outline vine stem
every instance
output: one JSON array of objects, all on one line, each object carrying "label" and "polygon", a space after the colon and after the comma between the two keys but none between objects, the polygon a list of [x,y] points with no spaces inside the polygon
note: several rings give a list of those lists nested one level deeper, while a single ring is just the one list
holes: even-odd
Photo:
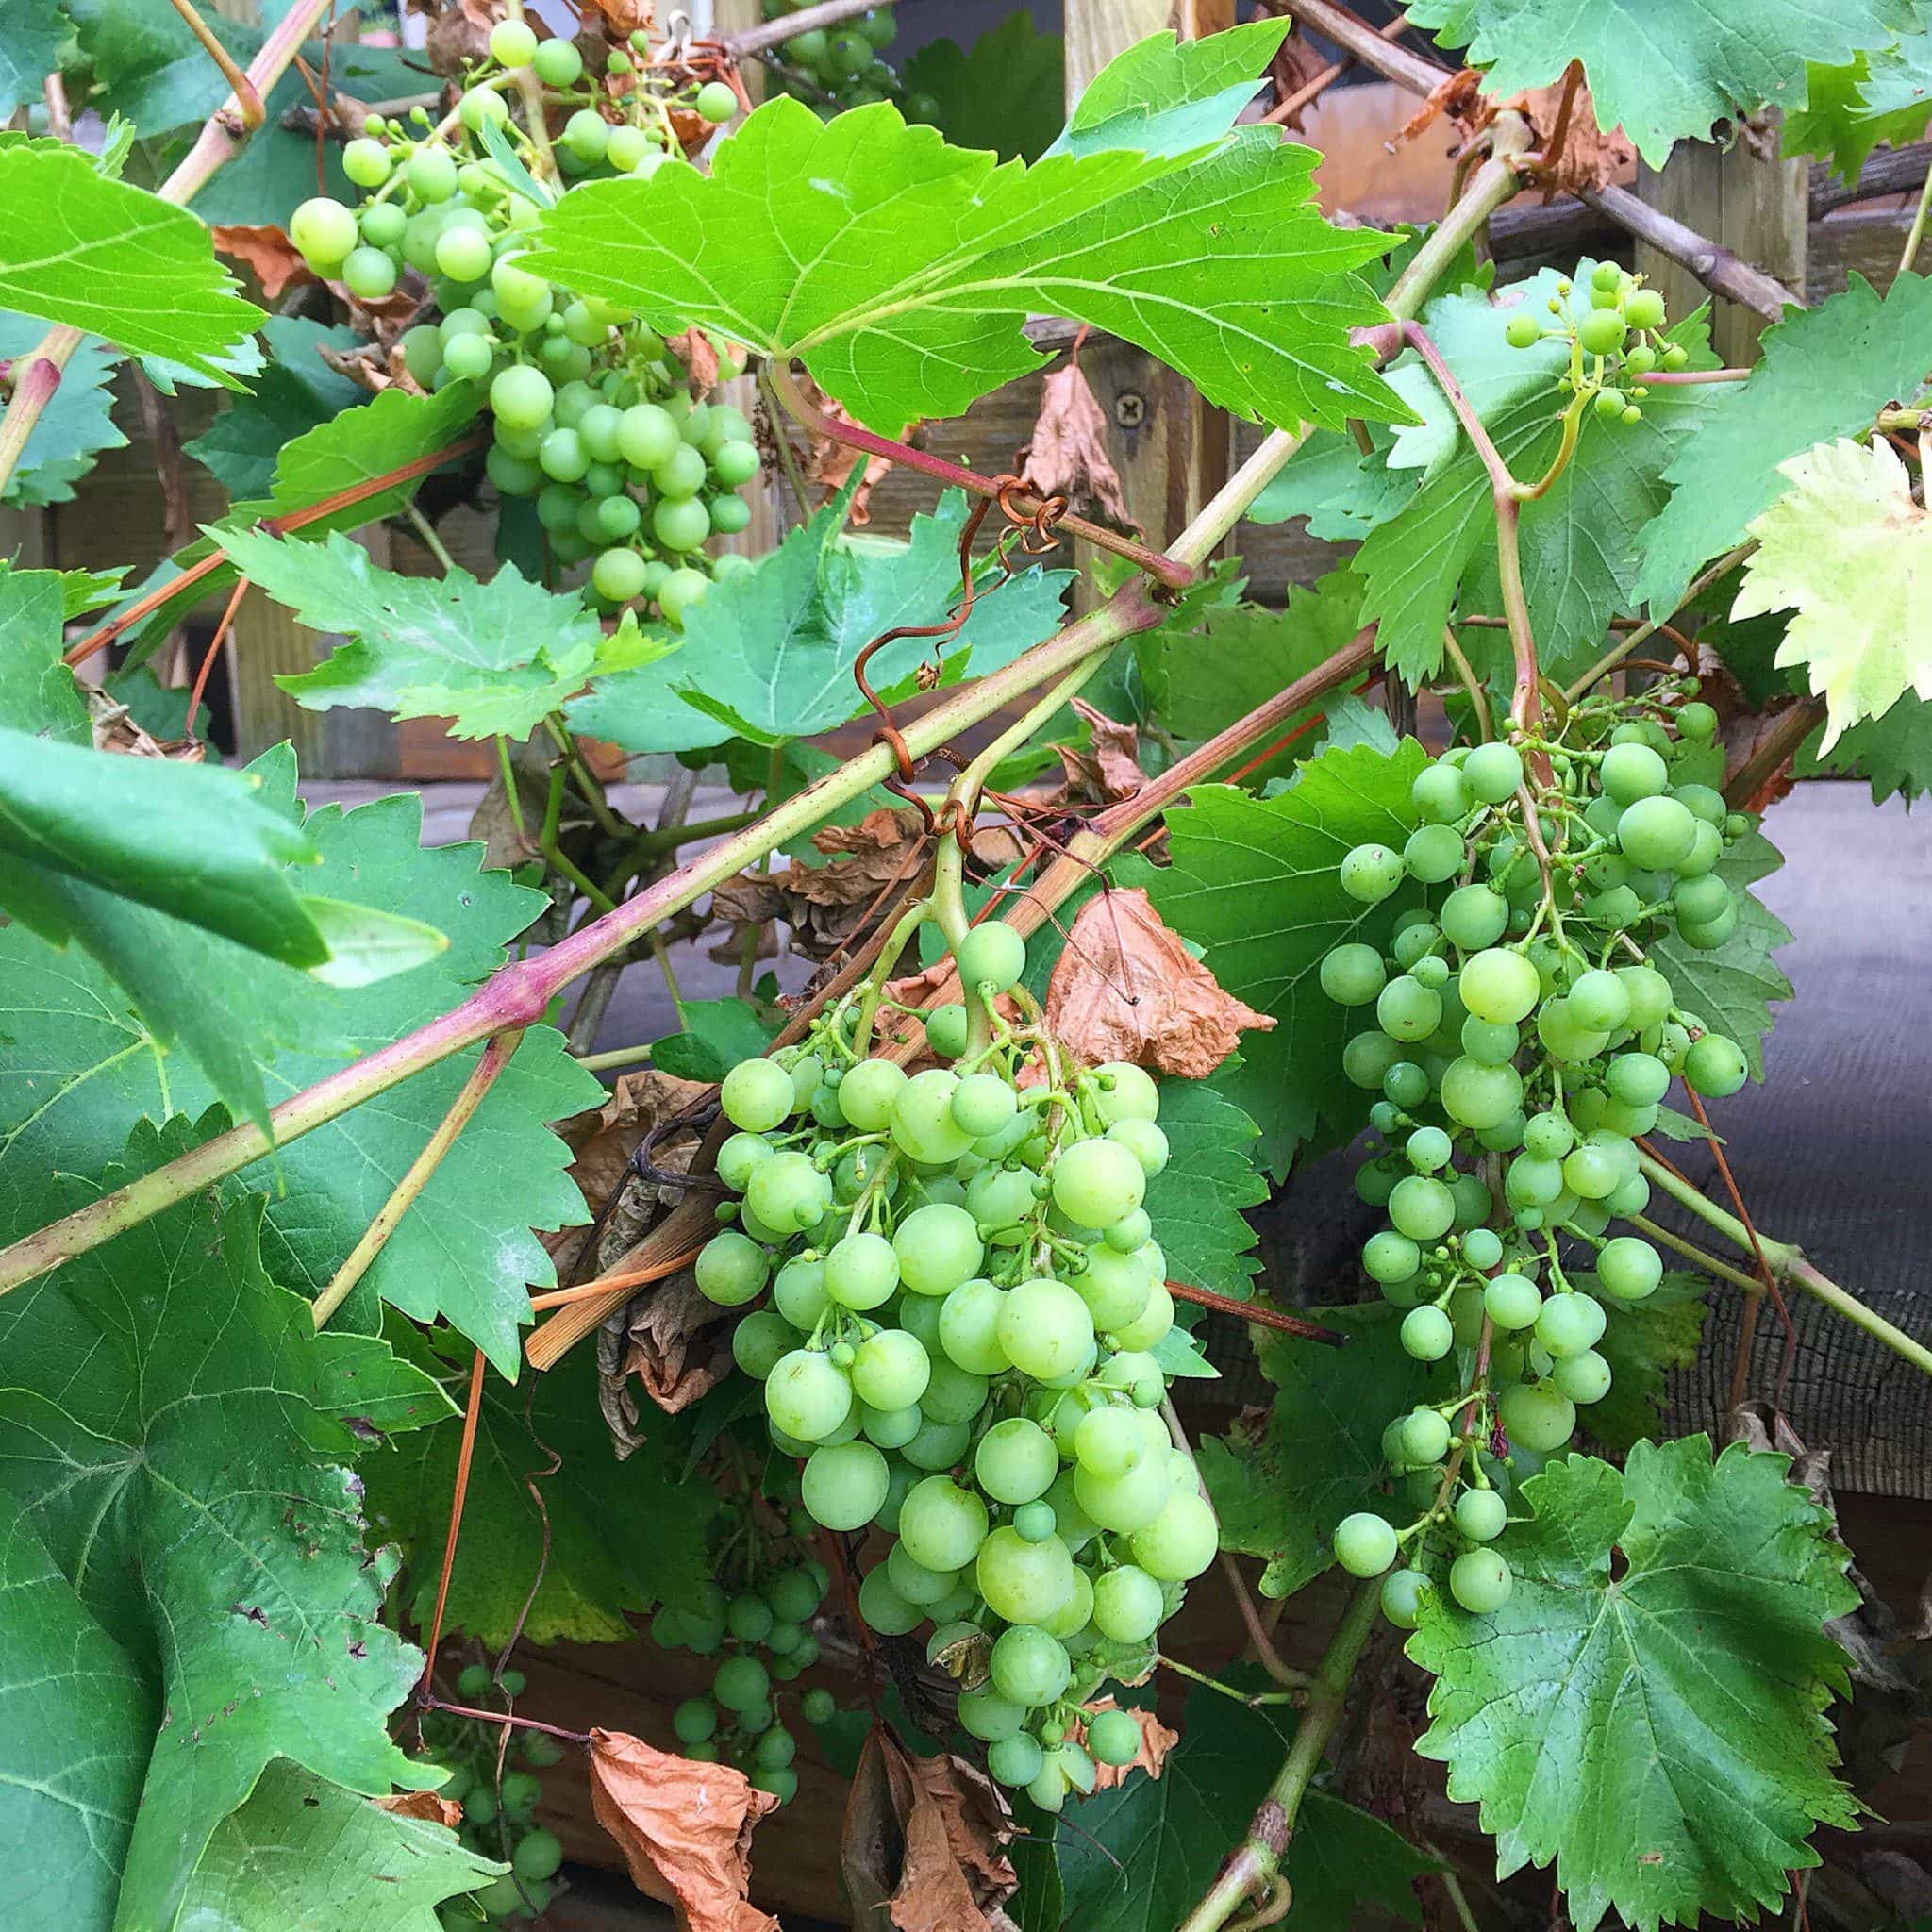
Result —
[{"label": "vine stem", "polygon": [[[262,97],[272,91],[332,0],[300,0],[270,34],[240,79],[249,91],[245,99],[235,92],[206,122],[192,147],[158,191],[159,199],[183,207],[225,162],[237,155],[262,116]],[[37,423],[58,391],[64,368],[85,339],[84,332],[57,324],[20,362],[14,390],[0,424],[0,491],[8,482]],[[225,75],[233,70],[225,53],[184,0],[175,0],[176,9],[221,61]]]},{"label": "vine stem", "polygon": [[[505,967],[452,1011],[336,1072],[273,1109],[267,1126],[244,1123],[0,1251],[0,1294],[93,1247],[493,1033],[540,1023],[558,991],[776,846],[798,836],[899,769],[893,747],[876,743],[744,827],[573,934],[545,954]],[[1138,579],[1054,636],[908,723],[902,734],[909,754],[921,758],[1029,691],[1164,621],[1165,609]],[[1528,146],[1527,123],[1507,109],[1492,129],[1495,152],[1471,178],[1468,191],[1391,288],[1386,305],[1398,318],[1414,315],[1441,270],[1517,189],[1517,160]],[[1209,556],[1305,439],[1306,431],[1272,433],[1175,541],[1170,557],[1190,565]],[[1366,660],[1358,641],[1292,689],[1304,705],[1338,682],[1332,668],[1345,662],[1352,676]],[[1209,775],[1230,754],[1224,754],[1181,783]],[[317,11],[328,0],[306,0],[293,15]]]},{"label": "vine stem", "polygon": [[[1665,629],[1667,620],[1651,619],[1629,631],[1562,692],[1566,704],[1574,704],[1658,631]],[[1674,604],[1672,612],[1683,608],[1751,554],[1757,546],[1754,539],[1732,548],[1699,575]]]},{"label": "vine stem", "polygon": [[719,36],[719,44],[735,59],[758,55],[803,32],[836,25],[882,6],[891,6],[894,0],[819,0],[819,4],[809,6],[745,29]]},{"label": "vine stem", "polygon": [[236,64],[228,50],[202,18],[190,0],[172,0],[175,10],[205,50],[228,83],[242,116],[244,128],[251,132],[259,127],[265,119],[265,111],[261,96],[250,79]]},{"label": "vine stem", "polygon": [[375,1261],[511,1058],[524,1034],[518,1027],[492,1037],[444,1116],[354,1248],[311,1307],[315,1328],[323,1328]]},{"label": "vine stem", "polygon": [[1299,1809],[1324,1749],[1343,1716],[1349,1684],[1378,1613],[1380,1582],[1375,1579],[1360,1584],[1317,1670],[1290,1749],[1249,1825],[1245,1839],[1226,1861],[1210,1889],[1183,1922],[1178,1932],[1221,1932],[1247,1902],[1265,1892],[1278,1875],[1280,1862],[1293,1835]]},{"label": "vine stem", "polygon": [[1859,1328],[1919,1370],[1932,1376],[1932,1349],[1905,1333],[1819,1271],[1797,1245],[1758,1235],[1756,1244],[1745,1224],[1640,1144],[1639,1162],[1647,1179],[1741,1251],[1751,1255],[1760,1247],[1768,1274],[1778,1283],[1794,1286]]}]

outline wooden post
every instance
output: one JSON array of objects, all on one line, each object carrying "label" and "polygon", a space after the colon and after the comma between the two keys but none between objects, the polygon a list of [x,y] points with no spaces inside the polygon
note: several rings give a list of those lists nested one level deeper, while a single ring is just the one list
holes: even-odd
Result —
[{"label": "wooden post", "polygon": [[[1771,275],[1795,292],[1807,285],[1809,168],[1804,158],[1779,159],[1780,116],[1772,110],[1745,126],[1728,152],[1707,143],[1680,142],[1661,172],[1640,165],[1638,190],[1641,198]],[[1753,361],[1767,319],[1734,302],[1717,300],[1713,319],[1713,346],[1724,362],[1736,366]],[[1662,291],[1674,319],[1688,314],[1707,298],[1707,291],[1688,271],[1640,243],[1636,265]]]},{"label": "wooden post", "polygon": [[[1161,543],[1193,516],[1226,477],[1229,461],[1229,424],[1225,413],[1208,408],[1189,383],[1144,353],[1116,340],[1091,341],[1082,352],[1082,366],[1114,431],[1112,449],[1129,511],[1154,543]],[[1092,77],[1125,48],[1153,32],[1172,27],[1184,38],[1197,38],[1233,25],[1234,0],[1065,0],[1066,103],[1069,113]],[[1095,601],[1085,572],[1075,589],[1076,608]],[[1081,565],[1091,561],[1078,545]]]}]

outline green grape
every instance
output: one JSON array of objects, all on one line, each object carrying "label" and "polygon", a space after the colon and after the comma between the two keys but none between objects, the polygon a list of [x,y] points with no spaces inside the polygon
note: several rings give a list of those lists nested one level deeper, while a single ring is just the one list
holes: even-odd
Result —
[{"label": "green grape", "polygon": [[992,1686],[1008,1700],[1034,1709],[1053,1703],[1064,1692],[1073,1672],[1066,1650],[1058,1641],[1035,1625],[1016,1624],[1004,1631],[994,1643],[990,1662]]},{"label": "green grape", "polygon": [[975,1420],[985,1404],[988,1388],[987,1377],[961,1369],[943,1354],[930,1361],[930,1377],[920,1406],[930,1421],[946,1426],[967,1424]]},{"label": "green grape", "polygon": [[1025,941],[1009,924],[991,918],[967,930],[953,950],[962,984],[976,989],[990,988],[996,993],[1005,993],[1019,982],[1025,966]]},{"label": "green grape", "polygon": [[1141,1207],[1147,1177],[1141,1164],[1127,1149],[1112,1140],[1088,1140],[1062,1148],[1053,1172],[1052,1195],[1055,1204],[1072,1222],[1088,1228],[1103,1229]]},{"label": "green grape", "polygon": [[1141,1728],[1130,1711],[1115,1708],[1095,1713],[1087,1727],[1087,1745],[1093,1757],[1104,1763],[1118,1767],[1131,1765],[1140,1755],[1142,1740]]},{"label": "green grape", "polygon": [[770,1607],[761,1597],[745,1593],[732,1599],[726,1609],[725,1624],[728,1634],[742,1642],[755,1643],[762,1641],[773,1626],[774,1620]]},{"label": "green grape", "polygon": [[[1219,1529],[1211,1506],[1195,1489],[1176,1487],[1154,1521],[1130,1534],[1129,1546],[1138,1565],[1160,1582],[1186,1582],[1202,1574],[1214,1559],[1219,1544]],[[1189,1460],[1187,1480],[1193,1481],[1192,1464]]]},{"label": "green grape", "polygon": [[[892,1295],[899,1286],[899,1264],[892,1244],[879,1234],[864,1231],[843,1237],[824,1256],[826,1293],[832,1302],[851,1309],[867,1310],[879,1307]],[[918,1391],[896,1399],[866,1395],[879,1407],[895,1407],[916,1399]],[[909,1336],[906,1339],[915,1349],[919,1346]]]},{"label": "green grape", "polygon": [[1493,1277],[1484,1290],[1484,1307],[1497,1328],[1512,1332],[1535,1326],[1543,1307],[1541,1296],[1535,1283],[1523,1274],[1506,1272]]},{"label": "green grape", "polygon": [[1462,1608],[1476,1616],[1499,1610],[1511,1594],[1512,1575],[1507,1561],[1492,1548],[1481,1547],[1464,1552],[1450,1568],[1449,1591]]},{"label": "green grape", "polygon": [[1378,1025],[1389,1037],[1407,1043],[1418,1042],[1433,1034],[1442,1020],[1443,1005],[1440,995],[1410,975],[1403,974],[1389,981],[1377,998],[1375,1010]]},{"label": "green grape", "polygon": [[1074,1591],[1074,1567],[1070,1553],[1057,1536],[1030,1542],[1009,1524],[991,1529],[976,1554],[974,1578],[980,1596],[995,1615],[1012,1624],[1043,1624]]},{"label": "green grape", "polygon": [[1017,1099],[1011,1085],[993,1074],[972,1074],[961,1078],[952,1096],[951,1112],[956,1124],[975,1139],[996,1132],[1017,1112]]},{"label": "green grape", "polygon": [[1037,1739],[1021,1730],[994,1741],[988,1751],[988,1769],[995,1781],[1010,1789],[1022,1789],[1031,1784],[1041,1774],[1045,1762],[1044,1753]]},{"label": "green grape", "polygon": [[[1107,1140],[1128,1150],[1138,1163],[1144,1177],[1151,1180],[1163,1172],[1171,1157],[1171,1147],[1165,1133],[1155,1122],[1129,1119],[1116,1123],[1108,1129]],[[1110,1229],[1128,1217],[1122,1215],[1105,1224]],[[1128,1215],[1142,1212],[1138,1207],[1127,1210]]]},{"label": "green grape", "polygon": [[816,1449],[807,1460],[802,1479],[803,1503],[815,1521],[834,1531],[854,1531],[874,1520],[884,1501],[889,1484],[885,1457],[872,1443],[856,1441]]},{"label": "green grape", "polygon": [[1158,1581],[1136,1565],[1124,1563],[1102,1573],[1093,1583],[1092,1619],[1096,1628],[1111,1641],[1132,1644],[1146,1641],[1159,1625],[1165,1614],[1164,1597]]},{"label": "green grape", "polygon": [[761,1293],[770,1268],[763,1248],[736,1229],[727,1229],[713,1237],[699,1253],[693,1270],[694,1280],[707,1298],[723,1307],[740,1307]]},{"label": "green grape", "polygon": [[[827,1723],[836,1715],[836,1701],[830,1691],[821,1687],[814,1687],[804,1693],[800,1706],[802,1715],[811,1724],[818,1725]],[[964,1701],[962,1696],[962,1718]]]},{"label": "green grape", "polygon": [[1542,989],[1535,967],[1523,955],[1501,949],[1489,949],[1476,954],[1465,962],[1458,979],[1459,996],[1470,1013],[1477,1018],[1498,1024],[1518,1024],[1535,1008]]},{"label": "green grape", "polygon": [[1395,1529],[1382,1517],[1372,1511],[1357,1511],[1343,1518],[1333,1533],[1331,1541],[1337,1562],[1351,1574],[1364,1579],[1379,1575],[1395,1558],[1398,1547]]},{"label": "green grape", "polygon": [[924,1016],[927,1044],[936,1055],[944,1058],[957,1058],[965,1051],[968,1039],[968,1021],[964,1005],[954,1003],[933,1008]]},{"label": "green grape", "polygon": [[1447,824],[1426,824],[1411,834],[1403,847],[1402,863],[1411,876],[1425,884],[1441,884],[1453,877],[1463,866],[1464,847],[1461,836]]},{"label": "green grape", "polygon": [[713,80],[703,84],[694,100],[694,110],[700,118],[714,125],[729,121],[739,110],[740,105],[736,92],[729,84],[721,80]]},{"label": "green grape", "polygon": [[1405,1317],[1400,1328],[1400,1340],[1405,1352],[1417,1360],[1433,1362],[1448,1355],[1454,1341],[1453,1325],[1447,1314],[1433,1306],[1413,1307]]},{"label": "green grape", "polygon": [[1594,1346],[1605,1331],[1607,1320],[1603,1307],[1593,1297],[1578,1292],[1554,1294],[1543,1305],[1535,1324],[1536,1339],[1552,1357],[1560,1359],[1577,1355]]},{"label": "green grape", "polygon": [[1493,1268],[1501,1261],[1503,1251],[1501,1240],[1494,1231],[1485,1226],[1472,1226],[1461,1238],[1462,1252],[1465,1259],[1474,1267],[1486,1271]]},{"label": "green grape", "polygon": [[1690,853],[1696,841],[1697,820],[1680,801],[1667,796],[1649,796],[1638,799],[1624,809],[1617,823],[1617,839],[1622,851],[1637,865],[1649,869],[1670,871]]},{"label": "green grape", "polygon": [[[785,1235],[813,1227],[831,1207],[831,1183],[807,1154],[785,1150],[758,1167],[747,1187],[744,1206],[763,1224]],[[827,1288],[831,1291],[831,1277],[828,1270]]]},{"label": "green grape", "polygon": [[1524,312],[1511,316],[1506,325],[1505,334],[1507,342],[1510,346],[1521,349],[1533,346],[1541,339],[1542,329],[1535,315]]},{"label": "green grape", "polygon": [[800,1348],[791,1352],[776,1364],[765,1382],[765,1406],[772,1422],[789,1436],[805,1442],[820,1442],[839,1429],[850,1414],[853,1399],[849,1379],[821,1352]]},{"label": "green grape", "polygon": [[1443,1109],[1453,1121],[1478,1132],[1498,1126],[1519,1109],[1523,1096],[1522,1077],[1512,1064],[1488,1064],[1466,1056],[1457,1058],[1442,1072],[1441,1098]]},{"label": "green grape", "polygon": [[1455,1199],[1450,1188],[1439,1179],[1411,1174],[1397,1182],[1390,1196],[1388,1211],[1395,1230],[1416,1242],[1434,1241],[1449,1231],[1455,1221]]},{"label": "green grape", "polygon": [[998,1335],[1000,1314],[1005,1303],[1005,1292],[984,1277],[973,1277],[946,1295],[939,1307],[939,1343],[948,1362],[975,1376],[997,1375],[1012,1366]]},{"label": "green grape", "polygon": [[1456,1526],[1462,1534],[1476,1542],[1490,1542],[1500,1535],[1507,1522],[1507,1512],[1506,1502],[1495,1491],[1488,1489],[1466,1489],[1457,1496],[1453,1511]]},{"label": "green grape", "polygon": [[1628,995],[1622,981],[1611,972],[1600,969],[1585,972],[1574,981],[1567,995],[1568,1011],[1579,1026],[1591,1032],[1613,1033],[1627,1024]]},{"label": "green grape", "polygon": [[1413,1630],[1419,1622],[1422,1602],[1433,1585],[1426,1573],[1412,1569],[1391,1571],[1383,1580],[1380,1595],[1380,1606],[1385,1618],[1398,1629]]},{"label": "green grape", "polygon": [[1499,805],[1515,795],[1523,781],[1522,756],[1511,746],[1498,741],[1473,746],[1460,767],[1464,783],[1474,798],[1485,804]]},{"label": "green grape", "polygon": [[1382,958],[1372,946],[1358,942],[1348,942],[1333,949],[1324,957],[1318,973],[1323,991],[1338,1005],[1353,1008],[1372,1004],[1384,988],[1387,976]]},{"label": "green grape", "polygon": [[1344,893],[1360,903],[1374,905],[1387,899],[1401,884],[1406,874],[1401,857],[1386,846],[1373,843],[1355,846],[1342,858],[1338,875]]},{"label": "green grape", "polygon": [[905,1070],[890,1060],[867,1060],[848,1071],[841,1087],[841,1105],[850,1124],[863,1133],[878,1132],[885,1127],[897,1096],[908,1081]]},{"label": "green grape", "polygon": [[1555,1363],[1550,1379],[1565,1396],[1577,1406],[1587,1406],[1600,1401],[1608,1391],[1612,1382],[1612,1372],[1607,1360],[1593,1349]]},{"label": "green grape", "polygon": [[[971,1150],[973,1139],[953,1119],[951,1105],[959,1078],[946,1069],[928,1069],[909,1078],[892,1104],[890,1130],[894,1143],[909,1158],[935,1166],[950,1164]],[[915,1291],[939,1293],[947,1291],[976,1270],[979,1257],[975,1250],[969,1263],[958,1271],[956,1278],[940,1281]],[[964,1252],[963,1245],[953,1241],[946,1253]],[[901,1247],[902,1269],[908,1257]],[[970,1215],[963,1218],[970,1227]]]},{"label": "green grape", "polygon": [[974,1559],[988,1532],[988,1514],[982,1498],[941,1474],[926,1476],[908,1492],[901,1507],[899,1537],[910,1558],[934,1571],[961,1570]]},{"label": "green grape", "polygon": [[1662,1260],[1655,1247],[1638,1236],[1621,1236],[1607,1242],[1598,1255],[1597,1276],[1602,1288],[1621,1301],[1641,1300],[1654,1292],[1662,1279]]},{"label": "green grape", "polygon": [[1725,1099],[1741,1089],[1748,1075],[1748,1063],[1741,1049],[1726,1036],[1707,1032],[1690,1044],[1683,1057],[1681,1072],[1688,1087],[1706,1099]]},{"label": "green grape", "polygon": [[770,1059],[755,1058],[740,1062],[727,1073],[720,1088],[719,1104],[733,1125],[747,1133],[766,1133],[781,1124],[791,1112],[794,1096],[791,1079],[785,1070]]},{"label": "green grape", "polygon": [[490,404],[497,419],[514,428],[535,428],[549,418],[554,399],[552,385],[541,371],[514,364],[498,373],[491,384]]},{"label": "green grape", "polygon": [[744,1373],[760,1381],[766,1378],[781,1358],[798,1344],[798,1332],[779,1314],[771,1310],[756,1310],[740,1321],[732,1333],[732,1350],[735,1362]]},{"label": "green grape", "polygon": [[1649,745],[1634,742],[1614,743],[1605,752],[1598,774],[1605,793],[1623,807],[1665,791],[1669,783],[1669,771],[1662,757]]},{"label": "green grape", "polygon": [[656,541],[666,549],[675,553],[686,553],[698,550],[711,532],[709,516],[703,502],[693,498],[660,497],[654,505],[651,513],[651,528]]},{"label": "green grape", "polygon": [[[854,1390],[860,1399],[875,1408],[896,1410],[918,1404],[926,1391],[933,1365],[927,1352],[915,1337],[900,1329],[886,1328],[859,1342],[850,1374]],[[869,1237],[886,1249],[889,1257],[891,1250],[877,1237]],[[826,1260],[829,1279],[832,1257]]]},{"label": "green grape", "polygon": [[717,1705],[737,1714],[750,1711],[765,1702],[769,1694],[770,1681],[767,1670],[755,1657],[740,1654],[722,1663],[713,1676],[711,1694]]},{"label": "green grape", "polygon": [[861,1581],[858,1596],[859,1614],[867,1626],[881,1635],[905,1635],[925,1620],[925,1612],[921,1607],[909,1603],[893,1585],[885,1566],[879,1565],[869,1572]]},{"label": "green grape", "polygon": [[1438,1410],[1418,1407],[1402,1419],[1402,1437],[1405,1457],[1410,1464],[1424,1465],[1440,1461],[1448,1449],[1450,1434],[1448,1422]]},{"label": "green grape", "polygon": [[[945,1296],[975,1274],[983,1258],[984,1247],[970,1211],[948,1202],[931,1202],[915,1209],[900,1223],[892,1241],[902,1284],[913,1295]],[[929,1072],[910,1080],[894,1106],[895,1133],[911,1101],[938,1109],[949,1108],[954,1076],[941,1073],[945,1087],[921,1089],[921,1082],[934,1078]],[[970,1145],[961,1136],[960,1154]],[[949,1110],[945,1122],[951,1128]]]},{"label": "green grape", "polygon": [[1464,952],[1477,952],[1493,944],[1507,928],[1508,904],[1502,894],[1480,883],[1470,883],[1452,891],[1444,903],[1440,917],[1441,929],[1449,941]]},{"label": "green grape", "polygon": [[693,568],[682,567],[669,572],[656,593],[656,600],[665,618],[675,625],[681,626],[689,611],[704,601],[709,588],[709,580],[703,572]]},{"label": "green grape", "polygon": [[891,1410],[881,1410],[861,1403],[860,1413],[860,1427],[865,1439],[883,1450],[903,1448],[916,1439],[924,1424],[923,1412],[916,1404]]},{"label": "green grape", "polygon": [[[592,569],[591,581],[598,593],[613,603],[624,603],[639,595],[642,589],[645,575],[645,561],[636,551],[625,548],[610,548],[600,553]],[[555,436],[568,435],[573,432],[558,431]]]},{"label": "green grape", "polygon": [[665,409],[653,403],[639,403],[625,409],[621,416],[618,433],[619,452],[625,461],[654,475],[680,447],[676,423]]},{"label": "green grape", "polygon": [[1569,1441],[1575,1427],[1574,1405],[1554,1384],[1546,1383],[1518,1383],[1505,1390],[1497,1404],[1498,1421],[1512,1442],[1541,1454],[1559,1448]]},{"label": "green grape", "polygon": [[1049,1277],[1039,1276],[1021,1281],[1008,1292],[998,1320],[998,1341],[1016,1368],[1039,1381],[1049,1381],[1082,1367],[1095,1347],[1092,1316],[1076,1291]]},{"label": "green grape", "polygon": [[1087,1266],[1070,1283],[1087,1307],[1097,1333],[1115,1332],[1136,1321],[1144,1310],[1165,1260],[1157,1260],[1158,1251],[1148,1241],[1130,1253],[1122,1253],[1103,1242],[1086,1249]]},{"label": "green grape", "polygon": [[1020,1417],[1010,1417],[993,1424],[981,1439],[974,1453],[974,1476],[980,1488],[996,1502],[1011,1506],[1027,1504],[1045,1494],[1058,1472],[1059,1460],[1052,1439],[1033,1421]]}]

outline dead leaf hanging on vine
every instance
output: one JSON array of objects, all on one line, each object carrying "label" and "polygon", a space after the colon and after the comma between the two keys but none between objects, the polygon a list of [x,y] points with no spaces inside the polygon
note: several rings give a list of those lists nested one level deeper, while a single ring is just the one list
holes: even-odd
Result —
[{"label": "dead leaf hanging on vine", "polygon": [[[865,473],[853,497],[847,520],[855,527],[862,527],[870,522],[869,498],[874,489],[892,469],[889,458],[866,455],[827,438],[811,437],[805,473],[806,482],[822,486],[828,496],[841,491],[862,461]],[[801,379],[800,388],[818,411],[840,424],[850,424],[854,420],[841,405],[821,391],[808,377]],[[919,424],[900,425],[894,440],[910,441]],[[774,434],[785,434],[785,425],[774,425]]]},{"label": "dead leaf hanging on vine", "polygon": [[754,1824],[777,1806],[776,1796],[756,1790],[742,1774],[723,1763],[704,1763],[658,1750],[633,1736],[598,1729],[591,1732],[590,1771],[592,1807],[599,1823],[623,1850],[634,1883],[647,1895],[674,1907],[685,1932],[780,1932],[778,1920],[749,1904],[750,1841]]},{"label": "dead leaf hanging on vine", "polygon": [[317,279],[283,228],[276,225],[215,225],[210,231],[215,251],[246,266],[256,276],[266,299],[277,300],[287,289],[313,284]]},{"label": "dead leaf hanging on vine", "polygon": [[1089,746],[1085,749],[1070,745],[1055,746],[1066,774],[1065,798],[1107,805],[1136,796],[1148,781],[1138,761],[1139,743],[1137,727],[1113,719],[1078,697],[1072,708],[1089,725]]},{"label": "dead leaf hanging on vine", "polygon": [[1041,496],[1063,496],[1073,513],[1136,536],[1141,533],[1125,504],[1122,480],[1108,452],[1108,419],[1077,361],[1070,358],[1066,365],[1042,378],[1041,408],[1022,472],[1024,482]]},{"label": "dead leaf hanging on vine", "polygon": [[1110,1696],[1096,1700],[1088,1707],[1091,1716],[1118,1707],[1126,1709],[1141,1730],[1141,1741],[1138,1754],[1126,1766],[1095,1763],[1095,1790],[1102,1790],[1113,1789],[1124,1783],[1136,1769],[1145,1771],[1150,1777],[1160,1777],[1167,1754],[1179,1742],[1180,1734],[1163,1724],[1154,1710],[1134,1707],[1118,1707]]},{"label": "dead leaf hanging on vine", "polygon": [[1142,890],[1127,889],[1098,894],[1080,910],[1049,982],[1045,1009],[1051,1030],[1087,1062],[1129,1061],[1168,1075],[1206,1078],[1238,1048],[1242,1030],[1272,1028],[1276,1022],[1226,993],[1159,917]]}]

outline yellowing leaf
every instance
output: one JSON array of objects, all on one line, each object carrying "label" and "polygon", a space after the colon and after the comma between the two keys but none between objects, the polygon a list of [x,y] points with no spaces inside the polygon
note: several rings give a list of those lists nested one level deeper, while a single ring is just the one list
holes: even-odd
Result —
[{"label": "yellowing leaf", "polygon": [[1821,749],[1827,752],[1849,725],[1882,715],[1907,690],[1932,700],[1932,523],[1912,498],[1906,466],[1887,441],[1864,443],[1842,438],[1808,450],[1779,466],[1793,487],[1749,527],[1758,542],[1731,613],[1734,621],[1789,608],[1796,609],[1774,660],[1779,667],[1805,666],[1813,691],[1826,698],[1827,724]]}]

